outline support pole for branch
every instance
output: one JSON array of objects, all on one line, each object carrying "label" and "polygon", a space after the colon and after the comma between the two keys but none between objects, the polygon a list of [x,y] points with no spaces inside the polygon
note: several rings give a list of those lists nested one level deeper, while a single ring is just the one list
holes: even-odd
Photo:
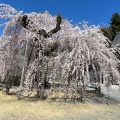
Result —
[{"label": "support pole for branch", "polygon": [[28,39],[27,41],[25,51],[24,59],[23,64],[22,73],[20,83],[18,95],[18,101],[20,98],[20,94],[22,89],[24,76],[25,68],[25,62],[27,53],[28,45]]}]

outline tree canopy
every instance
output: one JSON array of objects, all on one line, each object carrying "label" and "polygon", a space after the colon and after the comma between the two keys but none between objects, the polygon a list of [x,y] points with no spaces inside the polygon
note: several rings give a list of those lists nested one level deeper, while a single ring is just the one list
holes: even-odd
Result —
[{"label": "tree canopy", "polygon": [[[26,14],[28,19],[30,20],[29,23],[23,25],[21,22],[23,19],[24,14],[18,11],[14,14],[12,14],[12,18],[8,21],[6,25],[2,36],[0,40],[1,45],[0,54],[1,59],[0,60],[1,64],[0,65],[1,69],[0,74],[3,80],[8,72],[14,76],[17,75],[21,76],[24,84],[22,85],[25,89],[30,90],[44,91],[45,83],[50,83],[52,86],[59,83],[60,85],[65,87],[65,89],[69,94],[71,91],[78,92],[78,88],[83,85],[86,86],[94,82],[98,83],[102,83],[119,84],[120,78],[120,74],[118,70],[118,66],[119,62],[115,54],[115,49],[109,47],[109,43],[106,38],[102,33],[100,28],[96,26],[87,26],[86,22],[84,22],[80,25],[74,26],[65,19],[58,19],[58,16],[54,16],[50,15],[47,11],[42,13],[36,13],[34,12]],[[3,18],[7,16],[9,19],[11,16],[11,6],[2,5],[3,7],[7,7],[8,12],[3,16]],[[45,30],[45,34],[50,31],[55,34],[49,37],[44,36],[44,34],[38,34],[40,30]],[[27,53],[37,56],[32,59],[28,64],[26,58],[28,60]],[[33,51],[31,54],[31,44],[33,47]],[[56,19],[60,21],[56,24]]]}]

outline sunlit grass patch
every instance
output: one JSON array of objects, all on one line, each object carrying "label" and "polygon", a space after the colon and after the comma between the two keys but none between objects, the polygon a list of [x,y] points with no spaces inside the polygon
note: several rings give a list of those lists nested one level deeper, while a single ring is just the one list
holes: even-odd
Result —
[{"label": "sunlit grass patch", "polygon": [[[31,95],[29,99],[29,100],[24,99],[18,100],[16,95],[5,95],[3,91],[0,91],[0,120],[119,120],[120,118],[120,104],[114,105],[98,104],[85,102],[83,103],[74,103],[56,102],[51,102],[47,100],[45,101],[40,101],[38,98],[35,102],[34,99],[33,100],[35,94],[33,92]],[[26,99],[28,94],[29,93],[25,93]],[[25,97],[22,94],[21,98]],[[31,102],[30,100],[31,98]]]}]

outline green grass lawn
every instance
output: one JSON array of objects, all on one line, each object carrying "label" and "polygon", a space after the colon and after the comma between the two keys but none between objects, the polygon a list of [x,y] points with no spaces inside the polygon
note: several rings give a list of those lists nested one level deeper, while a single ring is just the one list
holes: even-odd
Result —
[{"label": "green grass lawn", "polygon": [[120,120],[120,104],[112,105],[101,104],[91,103],[83,102],[85,103],[73,103],[55,102],[51,102],[47,100],[43,101],[37,100],[39,99],[33,100],[32,98],[28,100],[28,99],[17,100],[17,96],[13,95],[5,95],[3,91],[0,91],[0,120]]}]

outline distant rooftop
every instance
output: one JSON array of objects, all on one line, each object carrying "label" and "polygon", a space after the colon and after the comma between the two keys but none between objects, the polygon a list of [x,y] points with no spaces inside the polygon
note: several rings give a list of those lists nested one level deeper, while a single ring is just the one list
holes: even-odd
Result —
[{"label": "distant rooftop", "polygon": [[120,32],[117,32],[117,34],[115,38],[112,43],[113,45],[117,45],[120,44]]}]

